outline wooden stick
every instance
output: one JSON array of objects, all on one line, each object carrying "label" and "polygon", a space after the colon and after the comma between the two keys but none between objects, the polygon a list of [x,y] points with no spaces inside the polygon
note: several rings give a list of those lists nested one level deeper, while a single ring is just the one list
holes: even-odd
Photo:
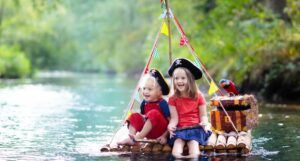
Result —
[{"label": "wooden stick", "polygon": [[169,48],[169,62],[171,66],[172,63],[172,54],[171,39],[171,32],[170,19],[170,15],[171,15],[169,11],[169,4],[168,0],[165,0],[166,6],[166,8],[167,12],[166,12],[168,28],[168,42],[169,46],[168,44]]},{"label": "wooden stick", "polygon": [[136,139],[133,141],[137,142],[146,143],[159,143],[157,140],[153,139]]}]

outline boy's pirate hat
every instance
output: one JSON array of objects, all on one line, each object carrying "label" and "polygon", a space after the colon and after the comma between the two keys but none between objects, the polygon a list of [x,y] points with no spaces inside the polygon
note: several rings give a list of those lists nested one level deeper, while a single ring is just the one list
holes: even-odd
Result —
[{"label": "boy's pirate hat", "polygon": [[151,69],[149,72],[149,74],[155,78],[159,85],[160,85],[161,89],[163,95],[168,95],[170,90],[169,87],[161,73],[156,69]]}]

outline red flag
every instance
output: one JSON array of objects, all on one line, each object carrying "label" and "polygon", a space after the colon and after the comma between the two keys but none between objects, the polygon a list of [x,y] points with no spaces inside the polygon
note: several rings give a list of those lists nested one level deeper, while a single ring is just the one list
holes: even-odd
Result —
[{"label": "red flag", "polygon": [[186,45],[188,41],[186,37],[183,35],[180,40],[180,46]]}]

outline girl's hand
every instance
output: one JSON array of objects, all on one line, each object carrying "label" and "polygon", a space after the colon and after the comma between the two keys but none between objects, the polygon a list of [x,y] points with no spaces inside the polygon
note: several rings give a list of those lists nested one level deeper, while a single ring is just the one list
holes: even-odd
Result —
[{"label": "girl's hand", "polygon": [[200,127],[201,125],[202,127],[207,134],[209,130],[210,132],[211,130],[211,124],[208,122],[203,122],[199,123]]},{"label": "girl's hand", "polygon": [[169,124],[168,126],[168,130],[170,134],[170,138],[171,137],[175,135],[174,131],[176,130],[176,126],[172,124]]},{"label": "girl's hand", "polygon": [[167,138],[163,135],[161,136],[158,138],[157,137],[157,141],[161,144],[166,144],[167,142]]}]

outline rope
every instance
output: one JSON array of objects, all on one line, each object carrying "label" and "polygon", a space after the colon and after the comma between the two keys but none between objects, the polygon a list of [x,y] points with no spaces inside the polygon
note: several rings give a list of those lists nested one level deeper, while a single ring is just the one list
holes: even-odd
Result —
[{"label": "rope", "polygon": [[149,56],[145,66],[142,73],[141,74],[137,85],[136,86],[134,91],[132,95],[131,94],[131,99],[128,105],[128,107],[125,114],[123,115],[122,124],[119,125],[114,132],[114,134],[109,144],[111,144],[116,135],[117,131],[121,129],[121,128],[124,124],[128,113],[131,111],[132,111],[133,105],[134,107],[134,102],[136,94],[138,93],[140,89],[139,86],[141,82],[143,76],[147,73],[149,69],[148,70],[151,61],[153,57],[154,51],[157,45],[159,38],[161,34],[161,30],[163,23],[162,24],[158,33],[157,34],[153,45]]},{"label": "rope", "polygon": [[165,0],[166,6],[166,14],[168,26],[168,38],[169,54],[169,63],[171,66],[172,62],[172,54],[171,39],[171,33],[170,18],[170,11],[168,0]]},{"label": "rope", "polygon": [[[190,43],[188,40],[186,43],[188,48],[190,51],[190,52],[196,60],[201,66],[201,70],[205,72],[203,76],[210,86],[210,80],[209,82],[208,77],[211,81],[211,82],[215,83],[215,82],[210,75],[200,59],[196,53],[194,49]],[[180,34],[186,37],[183,29],[175,15],[173,13],[174,18],[173,21],[176,27]],[[229,121],[236,132],[238,133],[238,131],[231,118],[224,107],[221,101],[219,100],[221,107],[224,112],[229,119]],[[218,91],[223,95],[223,94],[219,89]],[[218,96],[215,92],[214,95],[214,96]],[[207,74],[207,78],[206,76]]]}]

